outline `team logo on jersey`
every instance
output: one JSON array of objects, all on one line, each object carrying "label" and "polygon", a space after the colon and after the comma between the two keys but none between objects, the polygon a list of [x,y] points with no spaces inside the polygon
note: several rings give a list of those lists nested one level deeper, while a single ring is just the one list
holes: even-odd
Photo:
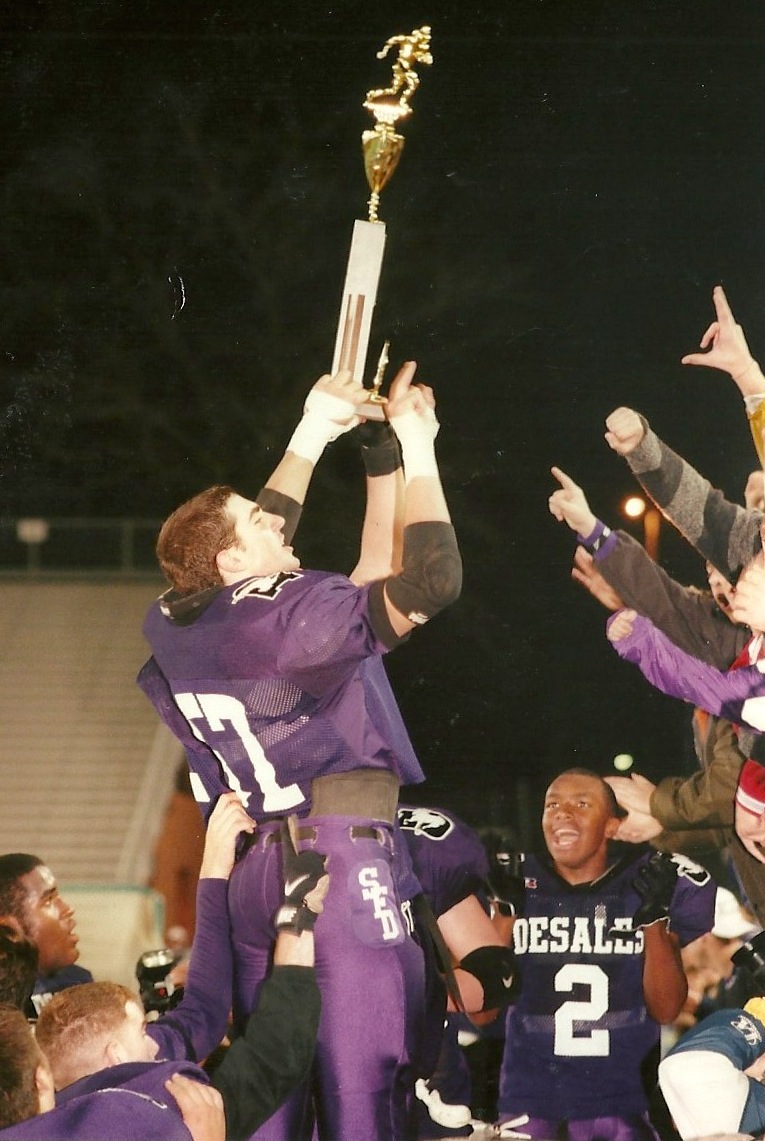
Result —
[{"label": "team logo on jersey", "polygon": [[425,836],[432,840],[440,841],[446,838],[454,829],[454,822],[448,817],[440,812],[427,808],[399,808],[397,812],[399,824],[402,829],[411,832],[417,836]]},{"label": "team logo on jersey", "polygon": [[269,576],[262,576],[246,580],[238,586],[232,595],[231,604],[235,605],[243,599],[254,597],[266,600],[272,600],[277,597],[283,588],[288,582],[302,578],[302,573],[291,571]]},{"label": "team logo on jersey", "polygon": [[746,1016],[746,1015],[742,1014],[731,1021],[731,1027],[742,1035],[750,1046],[756,1046],[760,1044],[762,1040],[762,1036],[753,1022]]},{"label": "team logo on jersey", "polygon": [[348,872],[347,886],[351,909],[351,915],[354,932],[360,941],[369,946],[378,948],[394,946],[404,941],[406,937],[389,865],[384,860],[371,860],[357,865]]},{"label": "team logo on jersey", "polygon": [[687,879],[697,887],[702,887],[709,883],[711,878],[710,873],[704,868],[687,857],[677,853],[673,853],[671,858],[678,868],[677,877]]}]

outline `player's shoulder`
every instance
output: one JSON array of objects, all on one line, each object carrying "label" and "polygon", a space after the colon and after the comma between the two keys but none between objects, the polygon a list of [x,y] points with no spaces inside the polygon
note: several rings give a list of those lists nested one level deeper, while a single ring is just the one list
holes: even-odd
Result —
[{"label": "player's shoulder", "polygon": [[397,810],[398,824],[405,836],[420,838],[431,841],[441,843],[461,832],[470,830],[455,814],[439,807],[425,806],[415,806],[400,804]]}]

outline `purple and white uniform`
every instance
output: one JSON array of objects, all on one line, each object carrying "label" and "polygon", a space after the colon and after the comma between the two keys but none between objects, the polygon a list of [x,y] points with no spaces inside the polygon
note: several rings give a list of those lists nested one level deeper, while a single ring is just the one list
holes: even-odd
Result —
[{"label": "purple and white uniform", "polygon": [[[174,621],[155,602],[143,626],[154,655],[139,674],[139,683],[188,752],[194,792],[206,815],[219,794],[232,788],[262,827],[231,876],[229,902],[235,957],[235,1004],[241,1013],[250,1010],[269,971],[274,932],[271,920],[283,897],[278,823],[285,814],[308,815],[313,778],[361,769],[387,769],[407,785],[424,779],[380,660],[388,648],[373,628],[368,587],[356,587],[343,575],[303,570],[266,578],[251,578],[225,588],[187,625]],[[320,1136],[345,1141],[407,1137],[410,1130],[414,1028],[422,1017],[423,962],[401,910],[398,871],[402,841],[386,821],[340,816],[311,816],[298,846],[327,853],[331,884],[316,939],[316,975],[322,995],[322,1016],[317,1049],[314,1100]],[[297,1096],[255,1135],[269,1141],[292,1141],[301,1136],[302,1104]]]},{"label": "purple and white uniform", "polygon": [[405,785],[424,780],[380,658],[389,649],[371,627],[367,587],[358,588],[343,575],[303,570],[266,578],[252,578],[222,589],[196,620],[184,626],[166,617],[158,600],[147,614],[143,629],[154,655],[139,674],[139,684],[188,751],[193,791],[206,816],[220,792],[236,791],[250,815],[259,821],[309,809],[312,778],[367,767],[394,771]]},{"label": "purple and white uniform", "polygon": [[[498,1102],[501,1121],[526,1113],[531,1121],[521,1129],[537,1138],[557,1136],[560,1123],[569,1122],[568,1138],[592,1135],[577,1131],[576,1122],[590,1123],[595,1119],[613,1119],[599,1136],[633,1140],[656,1137],[646,1119],[647,1101],[641,1080],[641,1062],[659,1041],[659,1026],[647,1013],[643,993],[643,931],[631,931],[631,918],[642,901],[632,886],[639,868],[652,857],[650,852],[622,860],[592,884],[569,885],[547,863],[528,855],[524,863],[526,896],[523,916],[515,919],[513,939],[521,977],[520,996],[508,1013]],[[707,871],[681,855],[673,857],[681,866],[671,906],[671,927],[684,946],[712,928],[716,887]]]},{"label": "purple and white uniform", "polygon": [[475,831],[453,814],[437,808],[400,805],[397,811],[398,823],[412,859],[413,868],[435,916],[440,916],[472,894],[485,902],[489,870],[489,861],[483,845]]},{"label": "purple and white uniform", "polygon": [[[484,905],[488,914],[487,885],[490,869],[486,851],[477,833],[456,816],[439,808],[400,805],[397,812],[399,826],[412,860],[413,868],[433,915],[437,918],[474,894]],[[472,1090],[470,1070],[458,1042],[460,1019],[446,1014],[446,990],[438,974],[428,980],[428,1007],[424,1024],[421,1068],[431,1090],[436,1090],[446,1104],[470,1105]],[[432,1121],[421,1102],[418,1107],[420,1122],[420,1135],[424,1137],[467,1135],[471,1127],[456,1130],[442,1127]],[[429,953],[425,958],[430,971],[436,973],[436,965]],[[422,932],[421,937],[427,941],[428,933]]]}]

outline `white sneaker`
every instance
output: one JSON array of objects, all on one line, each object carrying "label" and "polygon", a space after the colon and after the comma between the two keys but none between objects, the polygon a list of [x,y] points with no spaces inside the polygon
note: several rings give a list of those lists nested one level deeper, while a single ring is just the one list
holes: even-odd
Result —
[{"label": "white sneaker", "polygon": [[530,1141],[531,1134],[516,1131],[516,1127],[521,1126],[527,1123],[529,1119],[528,1115],[524,1114],[503,1123],[498,1126],[498,1131],[497,1136],[502,1139],[523,1139],[523,1141]]},{"label": "white sneaker", "polygon": [[426,1105],[429,1115],[434,1122],[445,1128],[461,1128],[469,1124],[472,1120],[470,1108],[464,1105],[443,1103],[438,1090],[431,1090],[426,1080],[418,1079],[415,1085],[416,1096]]}]

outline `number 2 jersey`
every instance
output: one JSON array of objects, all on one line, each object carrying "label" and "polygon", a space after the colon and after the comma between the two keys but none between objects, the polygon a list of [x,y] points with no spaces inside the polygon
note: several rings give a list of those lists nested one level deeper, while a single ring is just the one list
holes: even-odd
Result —
[{"label": "number 2 jersey", "polygon": [[369,587],[357,587],[341,574],[303,570],[249,579],[221,589],[190,621],[173,620],[161,598],[150,607],[143,630],[154,654],[139,673],[138,683],[187,752],[195,795],[206,816],[220,792],[236,790],[252,818],[263,820],[293,811],[309,811],[312,778],[366,767],[393,770],[403,784],[419,783],[424,779],[385,672],[381,655],[392,647],[381,640],[372,625]]},{"label": "number 2 jersey", "polygon": [[[513,939],[521,981],[520,996],[506,1016],[506,1040],[501,1072],[499,1107],[502,1117],[515,1112],[550,1119],[585,1119],[603,1116],[626,1116],[644,1112],[648,1104],[641,1080],[641,1062],[659,1040],[659,1025],[647,1013],[643,996],[643,931],[631,931],[631,918],[642,901],[631,885],[638,871],[653,853],[644,851],[621,860],[591,884],[569,885],[546,862],[529,855],[524,859],[525,913],[514,922]],[[707,871],[683,856],[674,856],[680,868],[671,906],[671,928],[684,946],[712,928],[716,887]]]}]

